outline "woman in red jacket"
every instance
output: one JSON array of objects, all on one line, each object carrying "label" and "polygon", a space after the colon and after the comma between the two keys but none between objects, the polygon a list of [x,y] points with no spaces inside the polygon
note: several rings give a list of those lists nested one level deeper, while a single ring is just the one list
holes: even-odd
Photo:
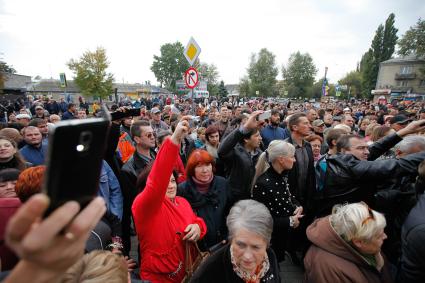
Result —
[{"label": "woman in red jacket", "polygon": [[206,226],[203,220],[195,215],[190,205],[184,198],[176,197],[177,184],[173,172],[173,168],[179,155],[179,148],[182,140],[189,130],[189,123],[185,120],[181,120],[172,136],[165,141],[157,155],[151,171],[147,179],[145,189],[135,199],[132,206],[132,210],[140,246],[141,261],[140,268],[140,275],[143,280],[148,280],[152,282],[181,282],[185,275],[185,241],[196,241],[206,235]]}]

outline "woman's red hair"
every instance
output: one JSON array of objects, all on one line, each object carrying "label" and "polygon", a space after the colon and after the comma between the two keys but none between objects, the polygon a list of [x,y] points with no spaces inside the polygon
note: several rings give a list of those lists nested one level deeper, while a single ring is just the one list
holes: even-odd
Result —
[{"label": "woman's red hair", "polygon": [[195,167],[201,164],[211,164],[214,169],[215,162],[214,158],[205,150],[197,149],[191,153],[187,162],[186,169],[186,175],[189,177],[193,177],[195,174]]},{"label": "woman's red hair", "polygon": [[18,178],[17,182],[15,186],[15,190],[17,195],[21,201],[23,203],[29,199],[33,195],[41,192],[46,166],[37,166],[35,167],[31,167],[21,172]]}]

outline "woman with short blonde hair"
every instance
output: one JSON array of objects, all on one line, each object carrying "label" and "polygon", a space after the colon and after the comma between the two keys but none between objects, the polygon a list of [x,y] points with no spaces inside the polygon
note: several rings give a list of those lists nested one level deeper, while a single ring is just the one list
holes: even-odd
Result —
[{"label": "woman with short blonde hair", "polygon": [[385,258],[382,254],[381,249],[383,242],[387,237],[384,231],[386,225],[386,221],[383,215],[369,208],[365,202],[355,203],[335,206],[331,215],[323,218],[318,219],[307,228],[307,237],[312,243],[304,259],[305,271],[305,282],[366,282],[381,283],[393,282],[389,267]]},{"label": "woman with short blonde hair", "polygon": [[127,266],[122,256],[113,253],[109,251],[99,250],[95,250],[83,256],[78,262],[68,269],[60,282],[63,283],[117,283],[130,282]]}]

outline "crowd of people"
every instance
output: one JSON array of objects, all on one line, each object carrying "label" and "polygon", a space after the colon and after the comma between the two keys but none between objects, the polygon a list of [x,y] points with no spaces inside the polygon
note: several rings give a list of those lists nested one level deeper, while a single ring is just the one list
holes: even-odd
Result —
[{"label": "crowd of people", "polygon": [[[304,282],[425,282],[425,194],[425,102],[409,102],[376,103],[365,100],[311,102],[279,101],[272,99],[194,101],[167,97],[148,98],[109,106],[111,112],[122,112],[124,117],[112,121],[100,175],[98,197],[82,210],[76,202],[70,201],[41,221],[49,202],[48,196],[41,194],[49,144],[49,132],[60,120],[89,119],[98,114],[100,102],[89,105],[81,96],[76,104],[50,98],[28,96],[27,100],[18,100],[7,112],[7,119],[0,124],[0,233],[3,240],[0,246],[1,276],[8,282],[281,282],[279,263],[288,260],[304,269]],[[200,251],[210,253],[192,275],[189,258],[200,256]],[[130,108],[140,109],[139,115],[129,116]],[[130,258],[130,251],[136,252],[137,258]]]}]

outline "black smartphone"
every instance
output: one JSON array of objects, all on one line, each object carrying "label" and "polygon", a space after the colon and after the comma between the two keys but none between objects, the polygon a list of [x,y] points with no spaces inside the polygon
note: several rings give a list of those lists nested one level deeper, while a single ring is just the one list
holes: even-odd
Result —
[{"label": "black smartphone", "polygon": [[50,205],[46,214],[47,215],[66,202],[72,200],[78,201],[82,209],[97,195],[102,162],[110,125],[110,118],[108,116],[100,118],[78,119],[63,121],[58,123],[49,135],[49,144],[47,160],[47,166],[44,184],[44,191],[50,198]]},{"label": "black smartphone", "polygon": [[109,115],[111,115],[111,118],[113,121],[121,119],[127,117],[136,116],[140,116],[140,108],[132,108],[125,111],[126,112],[118,111],[113,112]]}]

